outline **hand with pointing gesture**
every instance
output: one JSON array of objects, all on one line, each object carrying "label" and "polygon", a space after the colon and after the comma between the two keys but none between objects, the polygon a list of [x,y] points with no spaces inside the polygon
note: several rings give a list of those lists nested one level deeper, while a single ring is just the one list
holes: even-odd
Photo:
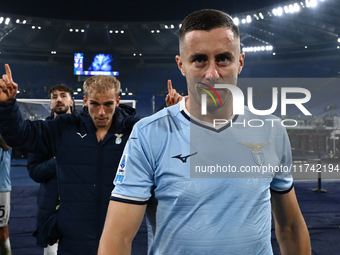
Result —
[{"label": "hand with pointing gesture", "polygon": [[17,93],[18,89],[18,84],[13,81],[11,70],[8,64],[5,64],[5,66],[6,74],[4,74],[2,75],[2,79],[0,79],[0,102],[8,102],[12,101],[15,97]]},{"label": "hand with pointing gesture", "polygon": [[171,80],[168,80],[168,93],[165,100],[167,107],[171,106],[178,103],[178,102],[184,97],[177,93],[176,89],[173,89]]}]

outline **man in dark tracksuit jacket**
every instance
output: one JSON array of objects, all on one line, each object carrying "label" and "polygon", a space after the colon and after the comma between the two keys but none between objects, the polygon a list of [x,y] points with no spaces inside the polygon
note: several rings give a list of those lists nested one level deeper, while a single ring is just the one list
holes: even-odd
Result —
[{"label": "man in dark tracksuit jacket", "polygon": [[13,80],[9,66],[6,64],[6,73],[0,81],[0,129],[9,146],[18,147],[34,153],[47,152],[56,156],[57,173],[61,203],[57,221],[58,228],[61,233],[59,241],[58,254],[67,255],[71,254],[75,255],[82,254],[86,255],[97,254],[98,245],[105,219],[110,195],[113,188],[113,180],[123,150],[133,126],[137,119],[132,108],[118,107],[120,86],[119,81],[113,76],[93,76],[84,82],[84,103],[88,108],[88,112],[84,111],[79,114],[63,114],[50,121],[31,121],[23,119],[15,98],[17,85]]},{"label": "man in dark tracksuit jacket", "polygon": [[37,207],[38,205],[36,228],[35,232],[33,234],[37,239],[37,245],[45,248],[48,244],[48,237],[46,232],[44,232],[44,226],[49,218],[56,213],[58,207],[60,202],[59,195],[56,168],[56,160],[54,156],[50,154],[43,154],[29,153],[28,155],[27,168],[29,172],[29,176],[36,182],[40,183],[39,190],[37,196]]},{"label": "man in dark tracksuit jacket", "polygon": [[[32,234],[36,237],[38,245],[44,248],[44,255],[56,255],[58,246],[56,242],[58,237],[58,231],[55,231],[54,235],[49,237],[48,232],[55,225],[59,204],[60,202],[58,184],[57,180],[56,161],[55,157],[50,153],[43,152],[38,154],[32,153],[28,153],[27,164],[29,175],[32,179],[40,184],[40,185],[37,197],[37,203],[38,209],[37,214],[36,231]],[[50,99],[51,114],[44,120],[48,121],[53,119],[60,114],[71,114],[75,108],[74,106],[73,91],[64,84],[57,84],[49,88],[48,92],[48,96]]]},{"label": "man in dark tracksuit jacket", "polygon": [[[37,245],[43,247],[47,247],[47,236],[43,233],[41,233],[42,229],[46,222],[56,211],[57,207],[59,203],[59,195],[57,178],[56,167],[56,159],[52,154],[48,153],[29,153],[27,161],[27,167],[30,177],[36,182],[40,183],[40,185],[37,197],[37,204],[38,208],[37,215],[37,221],[36,226],[37,228],[33,235],[37,238]],[[44,120],[51,120],[54,118],[50,116]]]}]

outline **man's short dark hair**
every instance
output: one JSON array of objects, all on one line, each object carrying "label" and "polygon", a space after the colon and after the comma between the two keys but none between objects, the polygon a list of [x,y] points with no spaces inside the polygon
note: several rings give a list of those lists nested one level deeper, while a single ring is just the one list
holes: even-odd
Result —
[{"label": "man's short dark hair", "polygon": [[71,89],[64,84],[60,83],[62,84],[58,84],[53,86],[49,88],[48,93],[48,97],[50,98],[52,93],[56,90],[63,91],[69,93],[70,97],[73,98],[73,93],[72,89]]},{"label": "man's short dark hair", "polygon": [[202,30],[209,31],[216,28],[225,27],[230,28],[236,37],[239,38],[239,29],[237,25],[235,25],[234,21],[230,15],[224,12],[218,10],[210,9],[204,9],[202,10],[196,11],[190,14],[183,20],[179,33],[179,37],[180,45],[183,41],[186,33],[196,30]]}]

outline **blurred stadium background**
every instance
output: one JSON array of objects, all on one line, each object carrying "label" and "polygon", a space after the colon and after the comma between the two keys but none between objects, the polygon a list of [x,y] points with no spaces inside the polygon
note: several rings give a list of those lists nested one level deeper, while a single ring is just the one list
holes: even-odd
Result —
[{"label": "blurred stadium background", "polygon": [[[261,86],[254,95],[254,102],[261,107],[271,106],[271,87],[300,83],[300,86],[311,90],[312,98],[308,105],[313,116],[305,116],[293,109],[282,119],[296,119],[297,126],[288,129],[296,165],[308,162],[317,162],[340,167],[340,29],[340,0],[262,1],[195,1],[195,5],[181,1],[165,1],[161,3],[150,1],[138,2],[133,0],[120,3],[106,1],[86,4],[79,1],[51,3],[40,1],[19,4],[14,1],[6,1],[0,10],[0,69],[6,63],[10,63],[15,81],[19,84],[20,93],[18,94],[25,117],[29,119],[40,119],[49,115],[49,106],[47,102],[47,88],[56,83],[65,83],[73,89],[75,99],[82,100],[82,83],[89,75],[75,73],[77,53],[82,53],[84,64],[93,59],[96,54],[111,54],[113,71],[119,72],[118,78],[122,85],[122,99],[136,102],[137,113],[141,116],[147,116],[164,107],[164,99],[167,92],[167,80],[171,79],[175,88],[182,94],[186,94],[186,83],[175,63],[175,56],[178,52],[178,32],[181,21],[191,11],[206,8],[217,8],[230,13],[239,24],[241,35],[241,46],[246,55],[245,66],[240,76],[240,81],[264,81],[272,86]],[[316,172],[295,176],[301,180],[310,180],[311,182],[300,184],[296,191],[301,190],[302,209],[311,230],[325,232],[323,242],[332,244],[327,247],[321,244],[320,238],[311,234],[314,247],[314,254],[338,254],[339,243],[327,239],[339,237],[339,199],[335,184],[340,172],[334,170],[331,174],[326,170],[322,177],[324,185],[329,185],[334,190],[322,195],[331,197],[309,197],[317,194],[307,193],[320,177]],[[28,184],[21,179],[27,178],[20,162],[25,156],[25,152],[15,151],[13,157],[19,174],[14,177],[14,185],[20,187]],[[318,216],[307,213],[314,213],[335,221],[331,222],[316,224],[314,220]],[[332,204],[322,205],[316,209],[312,205],[327,201]],[[18,248],[13,254],[29,254],[18,252],[24,249]],[[12,246],[21,247],[19,241]],[[317,189],[321,190],[320,178]],[[34,212],[29,215],[34,218]]]}]

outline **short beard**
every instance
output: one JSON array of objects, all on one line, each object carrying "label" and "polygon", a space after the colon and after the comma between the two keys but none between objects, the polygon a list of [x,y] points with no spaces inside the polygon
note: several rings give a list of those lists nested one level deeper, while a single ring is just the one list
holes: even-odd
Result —
[{"label": "short beard", "polygon": [[61,111],[57,111],[53,110],[53,112],[57,114],[57,115],[62,114],[68,113],[66,112],[70,109],[69,108],[65,108],[67,109]]}]

